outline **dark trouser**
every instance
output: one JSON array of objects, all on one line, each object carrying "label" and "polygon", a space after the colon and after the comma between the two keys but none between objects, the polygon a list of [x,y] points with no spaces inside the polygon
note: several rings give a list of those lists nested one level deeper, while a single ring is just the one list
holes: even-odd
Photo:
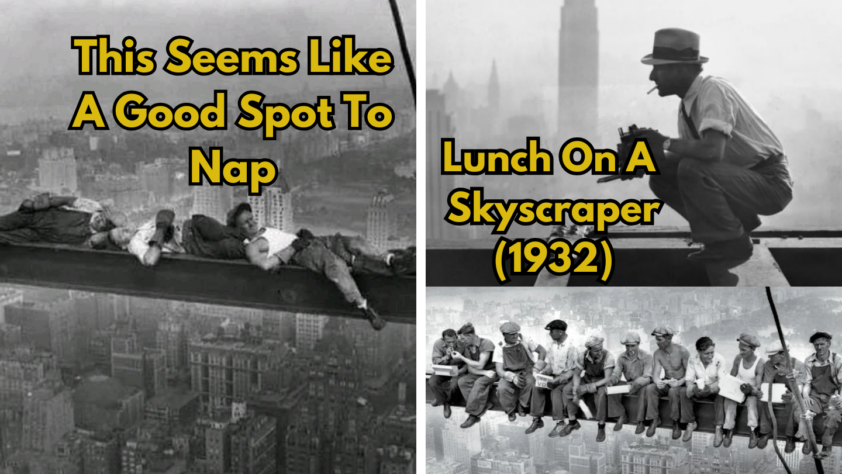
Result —
[{"label": "dark trouser", "polygon": [[347,264],[327,247],[323,241],[318,239],[312,239],[306,247],[296,252],[291,260],[294,264],[304,267],[312,271],[323,275],[335,284],[349,303],[361,304],[364,300]]},{"label": "dark trouser", "polygon": [[[834,436],[839,427],[841,414],[838,409],[829,408],[827,402],[822,402],[818,397],[811,393],[810,397],[814,402],[814,406],[817,407],[815,411],[816,415],[824,414],[823,431],[822,437],[820,442],[824,445],[832,445]],[[793,426],[791,435],[787,429],[787,436],[793,436],[800,423],[800,408],[796,408],[792,410],[791,423]]]},{"label": "dark trouser", "polygon": [[712,243],[738,238],[745,232],[750,232],[761,225],[758,215],[773,215],[782,211],[792,199],[792,184],[785,156],[771,158],[751,169],[742,168],[726,163],[706,163],[698,160],[687,158],[659,163],[661,175],[650,176],[650,187],[656,196],[679,213],[690,223],[693,240],[704,243]]},{"label": "dark trouser", "polygon": [[386,259],[387,253],[382,252],[371,244],[364,238],[357,236],[343,236],[338,233],[334,235],[316,237],[316,239],[322,242],[327,248],[341,259],[351,268],[354,273],[369,273],[389,276],[393,275],[392,269],[386,264]]},{"label": "dark trouser", "polygon": [[714,404],[714,426],[720,426],[724,425],[725,414],[724,403],[724,398],[716,394],[712,394],[705,397],[700,397],[696,394],[691,398],[687,397],[686,388],[680,391],[681,415],[681,423],[689,423],[696,422],[695,411],[695,402],[700,401],[712,401]]},{"label": "dark trouser", "polygon": [[512,383],[502,378],[498,384],[498,397],[504,410],[508,415],[518,410],[518,404],[525,409],[530,406],[530,401],[535,381],[534,377],[531,372],[526,375],[526,381],[523,387],[518,387]]},{"label": "dark trouser", "polygon": [[466,414],[477,416],[482,412],[488,400],[491,388],[497,378],[490,378],[485,376],[467,373],[458,378],[457,384],[466,402]]},{"label": "dark trouser", "polygon": [[182,233],[182,244],[188,254],[206,258],[219,259],[246,259],[245,252],[244,237],[237,229],[223,225],[214,219],[206,216],[197,214],[184,222]]},{"label": "dark trouser", "polygon": [[[764,435],[772,433],[773,427],[770,416],[768,411],[767,402],[762,402],[758,401],[759,421],[759,431],[761,435]],[[786,404],[774,404],[778,406],[784,405],[785,409],[785,414],[787,421],[785,429],[785,436],[795,436],[797,425],[792,415],[792,409],[795,403],[788,403]]]},{"label": "dark trouser", "polygon": [[532,401],[530,415],[534,417],[542,417],[545,411],[546,397],[549,393],[552,403],[552,419],[558,421],[565,420],[565,401],[562,393],[565,387],[572,383],[569,381],[559,385],[552,389],[546,389],[537,387],[533,387],[532,394]]},{"label": "dark trouser", "polygon": [[457,387],[458,377],[449,377],[436,375],[432,375],[428,380],[428,384],[434,394],[437,405],[442,405],[450,402],[450,398],[453,391]]},{"label": "dark trouser", "polygon": [[681,392],[686,397],[686,387],[682,385],[677,387],[672,387],[665,385],[663,389],[658,389],[657,384],[649,384],[643,388],[643,392],[642,396],[645,400],[645,420],[650,420],[659,419],[659,401],[661,397],[668,395],[670,407],[670,419],[677,423],[681,418]]},{"label": "dark trouser", "polygon": [[[597,389],[596,394],[587,393],[580,396],[581,400],[586,401],[591,400],[596,408],[596,412],[595,417],[600,424],[604,424],[607,418],[616,418],[622,416],[624,410],[619,398],[615,397],[607,397],[606,386],[602,386]],[[564,388],[563,395],[568,413],[568,417],[572,420],[576,419],[579,410],[579,406],[573,402],[573,384],[571,383]]]},{"label": "dark trouser", "polygon": [[[645,418],[646,404],[646,398],[644,395],[644,391],[648,384],[628,395],[637,396],[637,410],[633,417],[629,416],[629,421],[636,422],[643,421]],[[612,395],[607,395],[609,411],[609,417],[622,417],[625,413],[625,408],[622,404],[622,400],[623,394],[616,394]],[[620,381],[613,386],[617,386],[628,385],[628,382]],[[611,407],[614,407],[616,415],[611,413]]]},{"label": "dark trouser", "polygon": [[40,242],[76,245],[85,243],[92,233],[90,229],[91,214],[87,213],[54,208],[28,212],[16,211],[6,215],[0,216],[0,243],[35,243]]}]

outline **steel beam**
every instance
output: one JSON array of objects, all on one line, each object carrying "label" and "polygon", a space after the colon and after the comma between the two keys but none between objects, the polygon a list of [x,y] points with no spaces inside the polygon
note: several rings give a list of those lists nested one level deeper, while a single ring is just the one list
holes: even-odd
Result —
[{"label": "steel beam", "polygon": [[[361,318],[362,314],[352,305],[346,302],[334,285],[323,276],[299,267],[289,266],[276,273],[267,273],[245,262],[202,259],[184,255],[164,256],[156,267],[144,267],[130,253],[99,251],[66,246],[38,245],[0,245],[0,282],[6,283],[88,291],[232,306]],[[393,278],[371,275],[360,275],[355,277],[363,294],[385,319],[392,322],[415,324],[416,304],[415,278]]]}]

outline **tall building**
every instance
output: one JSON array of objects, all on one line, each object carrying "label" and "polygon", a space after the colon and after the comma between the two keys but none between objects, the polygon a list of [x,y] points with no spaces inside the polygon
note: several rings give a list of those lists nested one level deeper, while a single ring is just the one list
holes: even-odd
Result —
[{"label": "tall building", "polygon": [[162,392],[166,387],[166,354],[162,351],[145,348],[141,351],[136,351],[125,353],[112,351],[111,360],[111,376],[127,386],[134,387],[144,390],[146,399],[149,399]]},{"label": "tall building", "polygon": [[499,112],[500,104],[500,87],[496,64],[496,59],[492,63],[492,68],[488,86],[488,107],[494,112]]},{"label": "tall building", "polygon": [[74,429],[74,413],[70,390],[57,383],[41,387],[27,393],[24,398],[23,411],[23,437],[22,441],[23,449],[47,453],[51,453],[61,438]]},{"label": "tall building", "polygon": [[74,407],[75,422],[77,427],[94,432],[107,432],[117,429],[126,430],[135,426],[143,420],[145,398],[141,389],[124,385],[120,381],[104,375],[93,375],[84,379],[74,391],[72,396]]},{"label": "tall building", "polygon": [[277,179],[271,187],[264,188],[260,196],[248,196],[248,201],[252,208],[253,216],[260,227],[264,226],[276,228],[291,233],[295,232],[293,217],[293,206],[291,189],[282,172],[279,169]]},{"label": "tall building", "polygon": [[274,419],[267,416],[250,414],[232,424],[230,435],[230,450],[231,472],[238,474],[269,474],[280,472],[276,467],[276,424]]},{"label": "tall building", "polygon": [[606,474],[607,470],[605,455],[601,454],[586,453],[582,455],[570,455],[569,460],[570,472],[573,474]]},{"label": "tall building", "polygon": [[394,207],[394,196],[384,191],[379,191],[374,197],[368,209],[367,222],[367,231],[366,236],[369,243],[383,251],[387,250],[391,248],[389,242],[397,237],[397,216]]},{"label": "tall building", "polygon": [[43,151],[42,156],[38,161],[39,165],[38,173],[39,181],[39,188],[45,191],[51,192],[59,194],[76,193],[77,189],[77,164],[75,154],[73,148],[48,148]]},{"label": "tall building", "polygon": [[166,355],[166,367],[168,372],[175,372],[188,366],[188,336],[186,326],[174,318],[168,318],[165,320],[159,321],[156,336],[156,347]]},{"label": "tall building", "polygon": [[295,345],[298,350],[311,350],[315,345],[323,336],[323,330],[328,318],[325,316],[300,313],[296,315],[296,323],[295,328],[296,332]]},{"label": "tall building", "polygon": [[60,374],[55,356],[48,352],[34,351],[22,348],[13,351],[7,352],[0,361],[0,406],[5,407],[21,408],[27,395],[46,382],[51,380],[56,381],[60,380]]},{"label": "tall building", "polygon": [[462,429],[459,422],[452,416],[445,424],[441,431],[442,443],[444,450],[444,460],[449,461],[454,461],[469,466],[473,464],[472,457],[482,451],[482,443],[479,431],[475,429],[471,430]]},{"label": "tall building", "polygon": [[217,186],[204,185],[200,186],[192,186],[193,190],[193,203],[192,214],[201,214],[215,219],[221,222],[226,222],[227,212],[233,208],[233,187],[224,185]]},{"label": "tall building", "polygon": [[0,324],[6,323],[5,318],[5,307],[8,305],[13,305],[23,303],[23,292],[20,290],[9,288],[4,288],[0,287]]},{"label": "tall building", "polygon": [[112,474],[120,471],[121,467],[120,450],[119,442],[117,438],[110,434],[103,434],[88,432],[84,441],[83,463],[86,474]]},{"label": "tall building", "polygon": [[[427,90],[426,159],[427,204],[426,221],[427,239],[448,240],[454,236],[455,227],[443,220],[448,210],[447,197],[455,187],[455,178],[450,175],[442,175],[442,138],[453,138],[455,133],[450,117],[447,113],[445,95],[435,90]],[[456,154],[457,150],[452,150]]]},{"label": "tall building", "polygon": [[512,451],[485,450],[480,453],[476,454],[471,457],[471,474],[494,474],[502,472],[516,474],[536,474],[535,466],[531,456]]},{"label": "tall building", "polygon": [[643,442],[637,442],[630,445],[625,445],[620,448],[622,473],[627,474],[654,472],[661,474],[690,474],[691,470],[690,454],[685,449],[658,444]]},{"label": "tall building", "polygon": [[558,121],[559,144],[573,137],[582,137],[594,143],[597,131],[598,113],[598,73],[599,51],[598,17],[595,0],[566,0],[561,10],[561,26],[559,36]]},{"label": "tall building", "polygon": [[155,202],[159,203],[163,203],[168,201],[172,195],[172,185],[169,168],[163,162],[156,162],[154,163],[139,163],[136,167],[136,173],[139,177],[141,189],[151,195]]},{"label": "tall building", "polygon": [[75,305],[72,300],[67,299],[46,303],[24,302],[6,306],[5,311],[6,322],[21,327],[21,339],[25,342],[31,343],[36,349],[51,351],[58,359],[59,363],[71,363],[77,360],[77,348],[75,342],[77,319],[77,315],[74,309]]}]

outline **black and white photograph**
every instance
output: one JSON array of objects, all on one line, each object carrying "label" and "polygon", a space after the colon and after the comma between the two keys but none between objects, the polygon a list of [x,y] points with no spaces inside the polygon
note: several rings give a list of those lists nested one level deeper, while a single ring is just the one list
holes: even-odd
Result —
[{"label": "black and white photograph", "polygon": [[[835,157],[842,133],[842,87],[836,77],[842,70],[835,48],[840,41],[840,3],[824,0],[802,4],[778,1],[712,1],[701,4],[655,0],[637,2],[582,0],[519,2],[503,0],[431,1],[427,1],[427,138],[426,226],[428,286],[499,286],[493,265],[495,244],[501,239],[608,238],[614,250],[612,286],[840,286],[840,219],[834,209],[842,197],[838,185],[842,170]],[[546,200],[659,200],[664,203],[651,225],[613,224],[604,234],[559,218],[556,208],[545,212],[553,221],[522,225],[515,220],[505,235],[492,234],[492,225],[454,225],[446,221],[451,190],[483,187],[483,200]],[[527,149],[527,137],[540,137],[540,147],[551,152],[555,165],[552,175],[443,175],[443,138],[454,139],[452,155],[457,162],[465,151]],[[645,139],[660,173],[648,176],[569,174],[559,165],[563,144],[575,138],[586,140],[597,150],[612,149],[621,164],[630,157],[632,142]],[[604,283],[587,274],[557,276],[544,269],[537,273],[511,274],[510,286],[600,286]]]},{"label": "black and white photograph", "polygon": [[[415,0],[252,1],[37,0],[0,3],[0,215],[0,474],[235,473],[353,473],[416,472],[416,223]],[[387,74],[312,74],[307,65],[352,53],[350,43],[359,51],[352,61],[357,69],[369,67],[368,57],[388,51],[393,64]],[[375,129],[368,114],[358,128],[342,99],[347,92],[366,93],[368,105],[386,104],[392,125]],[[234,124],[244,111],[240,98],[258,94],[267,120],[286,116],[288,125],[276,126],[269,140],[263,128],[247,129]],[[309,116],[295,111],[322,100],[334,103],[333,128],[290,125]],[[73,123],[92,92],[106,126]],[[258,194],[251,185],[228,185],[234,178],[267,176],[253,167],[261,162],[276,172]],[[195,69],[180,75],[166,71],[175,40]],[[210,163],[218,150],[222,182],[211,183],[212,172],[193,163],[197,150]],[[138,74],[145,48],[156,50],[154,74]],[[298,52],[299,72],[285,75],[283,60],[292,49]],[[141,127],[127,127],[121,116],[136,119],[151,109]],[[200,114],[202,126],[178,126]],[[132,94],[147,101],[119,102]],[[225,123],[224,127],[206,127],[205,120]],[[231,162],[246,164],[229,172]],[[81,71],[88,59],[93,72]]]},{"label": "black and white photograph", "polygon": [[838,433],[842,403],[842,357],[837,352],[842,295],[840,288],[705,288],[683,289],[660,288],[560,289],[536,288],[428,288],[426,339],[426,473],[446,474],[519,472],[523,474],[702,473],[738,474],[838,472],[842,463],[842,433]]}]

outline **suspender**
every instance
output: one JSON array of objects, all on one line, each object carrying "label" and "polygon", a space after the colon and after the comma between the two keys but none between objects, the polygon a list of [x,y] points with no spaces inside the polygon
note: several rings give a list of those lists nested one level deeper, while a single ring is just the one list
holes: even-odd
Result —
[{"label": "suspender", "polygon": [[683,100],[682,98],[680,109],[680,112],[687,126],[690,130],[693,136],[697,140],[701,139],[697,129],[692,119],[686,111]]}]

